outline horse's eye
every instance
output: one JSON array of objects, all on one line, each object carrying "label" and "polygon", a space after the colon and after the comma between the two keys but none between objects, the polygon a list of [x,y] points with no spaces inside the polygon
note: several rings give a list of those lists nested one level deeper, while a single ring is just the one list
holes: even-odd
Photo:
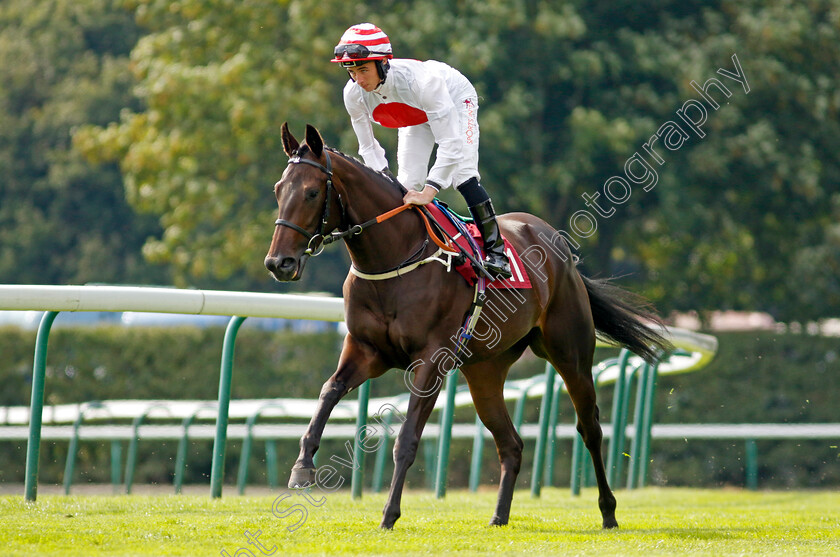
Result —
[{"label": "horse's eye", "polygon": [[320,190],[316,189],[311,189],[306,191],[305,195],[305,199],[308,201],[314,200],[318,195]]}]

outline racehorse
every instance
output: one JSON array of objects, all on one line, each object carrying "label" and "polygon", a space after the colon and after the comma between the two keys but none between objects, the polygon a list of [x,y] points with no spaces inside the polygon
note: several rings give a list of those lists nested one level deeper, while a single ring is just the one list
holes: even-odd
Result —
[{"label": "racehorse", "polygon": [[443,375],[452,371],[454,360],[466,378],[477,414],[494,437],[501,467],[497,504],[490,525],[507,525],[514,488],[522,460],[523,442],[515,429],[505,405],[503,387],[509,368],[529,346],[535,354],[549,361],[562,377],[577,414],[577,427],[594,464],[603,528],[616,528],[616,500],[608,484],[601,452],[602,433],[592,374],[596,332],[651,361],[671,348],[669,342],[641,320],[660,322],[644,300],[605,281],[582,277],[568,247],[545,221],[527,213],[513,213],[498,217],[502,233],[520,254],[529,251],[527,271],[533,287],[527,290],[497,289],[499,301],[516,310],[491,324],[500,333],[488,341],[489,333],[479,342],[457,350],[458,334],[476,294],[463,278],[439,264],[411,265],[432,255],[434,248],[420,211],[406,210],[379,222],[376,217],[403,205],[404,188],[392,178],[326,146],[317,129],[307,124],[304,144],[299,144],[284,122],[281,131],[283,147],[290,161],[274,190],[279,209],[272,240],[264,264],[277,281],[299,280],[307,259],[320,250],[325,239],[340,237],[345,241],[353,266],[343,285],[347,332],[336,371],[323,385],[316,410],[300,443],[300,454],[293,467],[289,488],[316,484],[316,471],[313,459],[332,408],[351,390],[393,368],[414,373],[406,417],[394,444],[394,472],[380,527],[391,529],[400,516],[400,503],[407,470],[415,460],[422,431],[435,405]]}]

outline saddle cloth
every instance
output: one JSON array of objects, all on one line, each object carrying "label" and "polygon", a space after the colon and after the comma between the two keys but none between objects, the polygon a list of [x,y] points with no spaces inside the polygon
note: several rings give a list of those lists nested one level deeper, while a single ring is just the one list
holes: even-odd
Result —
[{"label": "saddle cloth", "polygon": [[[481,247],[483,241],[477,226],[471,223],[464,222],[461,218],[437,201],[425,206],[436,222],[450,237],[454,238],[460,247],[480,260],[484,260],[484,253]],[[509,279],[497,279],[487,283],[487,288],[508,289],[530,289],[532,285],[517,251],[505,237],[504,242],[505,252],[509,259],[513,277]],[[479,276],[470,261],[466,259],[464,263],[456,266],[456,270],[467,282],[471,286],[475,284]],[[469,234],[470,238],[466,237],[465,232]]]}]

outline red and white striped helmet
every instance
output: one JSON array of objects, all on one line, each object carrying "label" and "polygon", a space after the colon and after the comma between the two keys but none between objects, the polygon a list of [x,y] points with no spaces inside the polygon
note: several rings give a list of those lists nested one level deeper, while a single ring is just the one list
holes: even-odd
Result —
[{"label": "red and white striped helmet", "polygon": [[373,60],[384,60],[393,58],[391,43],[387,35],[378,27],[370,23],[362,23],[349,27],[342,36],[339,43],[335,48],[334,57],[330,62],[339,63],[344,67],[352,67]]}]

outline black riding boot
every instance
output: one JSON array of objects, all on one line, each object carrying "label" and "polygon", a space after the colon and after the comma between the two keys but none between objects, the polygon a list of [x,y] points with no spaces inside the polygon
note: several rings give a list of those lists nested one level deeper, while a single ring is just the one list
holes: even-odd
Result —
[{"label": "black riding boot", "polygon": [[510,278],[512,274],[509,261],[504,252],[504,240],[501,235],[495,216],[495,212],[491,200],[487,200],[468,208],[471,214],[484,242],[485,257],[484,266],[490,274],[498,278]]}]

